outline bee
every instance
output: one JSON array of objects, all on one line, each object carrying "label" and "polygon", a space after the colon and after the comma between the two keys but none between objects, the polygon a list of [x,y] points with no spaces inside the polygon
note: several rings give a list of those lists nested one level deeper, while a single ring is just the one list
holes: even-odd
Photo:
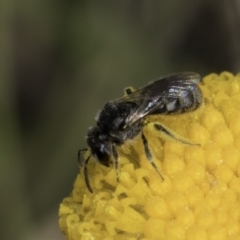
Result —
[{"label": "bee", "polygon": [[147,159],[159,174],[161,178],[163,178],[153,160],[152,154],[148,145],[148,141],[143,132],[143,128],[149,124],[153,124],[155,130],[161,132],[168,137],[183,144],[194,145],[198,145],[180,137],[171,130],[159,122],[148,122],[146,118],[150,115],[163,114],[167,115],[174,114],[181,114],[196,110],[202,104],[202,94],[198,84],[201,78],[199,74],[192,72],[182,72],[168,75],[156,80],[137,90],[129,87],[125,89],[125,95],[113,101],[106,103],[96,118],[96,126],[92,127],[88,130],[86,139],[89,149],[85,149],[79,150],[78,157],[80,163],[80,152],[90,150],[90,155],[82,162],[85,181],[88,190],[93,193],[88,177],[87,165],[91,156],[101,164],[106,166],[110,166],[110,157],[113,156],[113,162],[116,169],[118,169],[119,157],[116,147],[122,145],[128,140],[133,139],[140,133]]}]

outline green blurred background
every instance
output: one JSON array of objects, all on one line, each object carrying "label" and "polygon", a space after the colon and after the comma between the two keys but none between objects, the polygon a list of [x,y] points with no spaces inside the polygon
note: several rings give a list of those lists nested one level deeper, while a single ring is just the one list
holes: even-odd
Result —
[{"label": "green blurred background", "polygon": [[124,0],[120,1],[48,0],[37,1],[23,0],[19,1],[1,0],[0,7],[0,81],[1,140],[0,147],[0,239],[16,240],[65,239],[58,227],[58,206],[62,199],[70,194],[73,182],[78,172],[77,160],[77,149],[86,147],[85,138],[88,127],[94,124],[94,116],[106,101],[122,96],[124,87],[130,85],[139,87],[160,76],[179,71],[196,71],[203,76],[209,73],[227,70],[236,73],[240,70],[240,2],[236,0],[223,1],[219,0],[184,0],[156,1]]}]

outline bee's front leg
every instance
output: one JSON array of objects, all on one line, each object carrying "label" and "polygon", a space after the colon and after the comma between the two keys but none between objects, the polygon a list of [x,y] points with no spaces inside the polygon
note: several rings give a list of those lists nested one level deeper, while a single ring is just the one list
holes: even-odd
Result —
[{"label": "bee's front leg", "polygon": [[116,147],[113,143],[112,146],[112,153],[113,157],[114,165],[116,172],[117,180],[119,183],[119,173],[118,169],[119,157],[117,152]]}]

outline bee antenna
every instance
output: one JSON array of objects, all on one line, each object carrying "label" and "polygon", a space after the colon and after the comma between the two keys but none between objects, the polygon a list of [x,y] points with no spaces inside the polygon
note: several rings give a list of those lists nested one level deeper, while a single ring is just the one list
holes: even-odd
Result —
[{"label": "bee antenna", "polygon": [[90,155],[85,159],[83,169],[84,167],[83,171],[84,169],[84,177],[86,185],[90,193],[93,193],[93,191],[89,181],[88,174],[87,166],[90,158],[92,156]]}]

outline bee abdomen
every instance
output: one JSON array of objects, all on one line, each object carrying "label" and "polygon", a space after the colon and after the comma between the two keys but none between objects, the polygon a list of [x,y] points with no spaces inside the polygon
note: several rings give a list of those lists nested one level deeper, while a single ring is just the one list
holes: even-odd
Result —
[{"label": "bee abdomen", "polygon": [[196,110],[201,104],[202,102],[202,95],[201,91],[198,86],[195,86],[185,90],[179,91],[179,95],[178,98],[169,97],[161,100],[163,104],[152,113],[153,114],[178,114],[182,113]]}]

